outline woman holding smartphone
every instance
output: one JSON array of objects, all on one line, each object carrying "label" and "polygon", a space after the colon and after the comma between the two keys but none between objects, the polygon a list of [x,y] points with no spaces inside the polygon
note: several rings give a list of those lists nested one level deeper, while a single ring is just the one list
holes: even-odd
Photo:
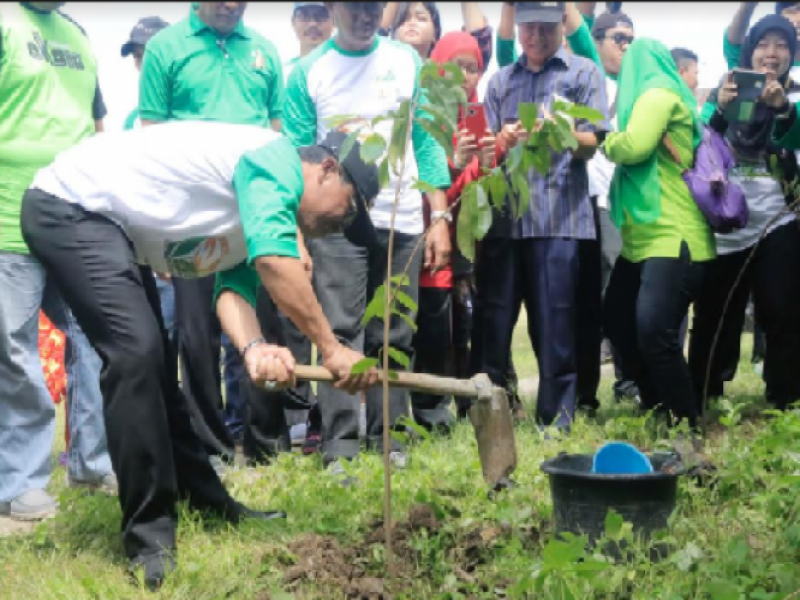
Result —
[{"label": "woman holding smartphone", "polygon": [[[617,165],[610,188],[611,217],[621,232],[622,250],[613,270],[604,300],[605,331],[619,355],[623,368],[636,381],[644,408],[668,410],[677,421],[685,420],[692,428],[697,425],[698,412],[690,372],[679,341],[679,331],[690,306],[700,289],[704,263],[714,258],[714,241],[709,227],[682,178],[681,172],[692,165],[694,152],[700,142],[702,127],[694,95],[680,76],[669,51],[661,42],[640,37],[630,45],[624,56],[619,78],[617,102],[619,131],[608,133],[602,148],[609,160]],[[670,146],[676,151],[678,162],[673,157]]]},{"label": "woman holding smartphone", "polygon": [[[788,76],[797,47],[796,31],[792,24],[781,15],[769,15],[754,25],[744,41],[739,68],[766,75],[763,91],[753,107],[751,119],[745,122],[727,122],[727,107],[741,95],[733,74],[726,75],[718,90],[712,93],[703,110],[704,120],[730,142],[738,164],[729,179],[742,187],[748,204],[749,220],[746,228],[716,237],[718,258],[708,265],[704,286],[695,304],[693,330],[690,347],[690,364],[696,389],[702,392],[708,366],[710,350],[727,297],[733,294],[711,368],[709,396],[722,396],[724,382],[734,378],[739,359],[740,342],[748,299],[752,292],[756,318],[766,333],[764,372],[768,400],[781,410],[800,398],[800,309],[800,229],[793,214],[789,212],[769,223],[795,199],[786,187],[799,174],[795,150],[800,149],[800,124],[795,103],[800,97],[800,89]],[[765,228],[767,233],[760,244],[738,287],[733,291],[734,283]]]}]

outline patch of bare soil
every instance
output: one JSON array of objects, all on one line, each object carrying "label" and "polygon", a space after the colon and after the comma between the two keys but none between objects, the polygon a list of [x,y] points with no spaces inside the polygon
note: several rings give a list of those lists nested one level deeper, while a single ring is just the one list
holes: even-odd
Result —
[{"label": "patch of bare soil", "polygon": [[34,530],[38,522],[28,522],[18,521],[5,517],[0,517],[0,538],[9,536],[29,533]]},{"label": "patch of bare soil", "polygon": [[[286,591],[295,590],[309,584],[341,594],[348,598],[363,600],[391,600],[393,596],[376,555],[383,557],[384,532],[382,521],[375,521],[361,543],[351,547],[343,547],[331,536],[306,535],[289,544],[289,551],[297,560],[285,572],[283,581]],[[477,584],[474,572],[486,559],[487,551],[509,533],[504,527],[482,526],[455,536],[442,532],[442,524],[429,506],[420,504],[412,507],[406,520],[394,523],[393,540],[395,581],[405,586],[412,577],[426,576],[426,566],[418,557],[412,545],[413,538],[425,529],[429,537],[447,535],[448,556],[457,579],[465,584]]]}]

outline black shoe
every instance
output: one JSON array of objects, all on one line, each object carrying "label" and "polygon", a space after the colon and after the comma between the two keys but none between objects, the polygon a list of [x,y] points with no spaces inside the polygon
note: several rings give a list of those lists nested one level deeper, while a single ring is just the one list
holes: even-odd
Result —
[{"label": "black shoe", "polygon": [[132,560],[129,567],[129,571],[134,582],[138,583],[138,572],[142,569],[144,572],[143,583],[148,590],[152,592],[157,591],[163,584],[167,576],[175,570],[176,564],[172,554],[166,551],[163,551],[145,555],[140,555]]},{"label": "black shoe", "polygon": [[577,407],[579,411],[584,411],[589,418],[593,418],[596,416],[600,406],[599,400],[595,397],[591,397],[587,398],[579,398],[577,403]]},{"label": "black shoe", "polygon": [[283,511],[261,511],[252,509],[236,501],[232,501],[230,507],[225,510],[223,516],[227,521],[235,524],[247,519],[259,520],[264,521],[279,519],[287,519],[287,514]]}]

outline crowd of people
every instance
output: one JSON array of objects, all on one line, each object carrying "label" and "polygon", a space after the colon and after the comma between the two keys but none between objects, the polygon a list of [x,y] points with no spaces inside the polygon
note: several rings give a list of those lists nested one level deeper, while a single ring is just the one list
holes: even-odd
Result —
[{"label": "crowd of people", "polygon": [[[418,306],[415,331],[410,318],[392,317],[389,344],[407,354],[418,372],[463,377],[484,373],[509,391],[515,415],[523,413],[512,356],[511,339],[523,305],[539,371],[534,423],[568,432],[577,410],[596,411],[603,358],[615,364],[614,392],[696,431],[704,405],[705,374],[710,371],[709,396],[719,396],[736,373],[747,307],[751,300],[763,338],[763,375],[767,400],[781,410],[800,398],[800,229],[791,210],[800,142],[795,65],[800,65],[800,3],[778,2],[772,15],[750,24],[757,2],[742,3],[719,41],[729,67],[767,76],[749,119],[736,120],[727,108],[737,100],[738,86],[729,72],[701,106],[697,97],[699,57],[690,50],[635,36],[635,24],[618,2],[505,2],[495,31],[476,2],[461,2],[462,30],[444,32],[436,2],[295,2],[292,20],[301,54],[283,65],[268,33],[244,25],[245,2],[193,2],[185,19],[172,25],[155,16],[141,18],[120,50],[140,71],[139,99],[122,132],[102,132],[106,110],[90,43],[80,26],[58,10],[63,3],[0,3],[0,516],[36,521],[56,514],[58,503],[47,492],[56,415],[37,351],[40,310],[66,337],[68,485],[119,494],[126,554],[154,588],[174,566],[176,499],[234,521],[286,517],[282,511],[255,511],[231,499],[220,478],[237,454],[262,465],[297,443],[345,486],[355,484],[342,466],[363,448],[382,450],[384,417],[377,372],[351,373],[362,356],[377,356],[384,338],[381,322],[361,323],[367,304],[386,277],[386,255],[396,189],[401,190],[394,225],[393,274],[412,264],[405,292]],[[535,102],[546,120],[556,99],[589,107],[603,114],[602,121],[573,120],[576,148],[553,153],[548,173],[528,172],[530,201],[520,220],[494,207],[491,228],[470,263],[457,249],[453,210],[465,186],[496,166],[530,134],[520,125],[519,102]],[[426,60],[460,67],[469,103],[482,103],[487,127],[480,137],[466,127],[463,107],[451,155],[415,121],[402,178],[392,170],[381,188],[377,167],[341,150],[346,135],[382,116],[373,129],[389,139],[395,110],[418,89],[420,68]],[[746,227],[715,234],[683,179],[707,128],[725,137],[737,161],[729,180],[743,189],[750,213]],[[399,430],[405,416],[445,436],[470,407],[467,399],[391,390],[389,424]],[[293,379],[294,364],[309,364],[315,354],[337,381],[312,388]],[[404,445],[392,437],[391,464],[399,469],[408,463]],[[727,300],[733,294],[712,365],[711,348]],[[499,66],[480,99],[478,87],[493,58]],[[431,193],[412,185],[416,178],[428,182]]]}]

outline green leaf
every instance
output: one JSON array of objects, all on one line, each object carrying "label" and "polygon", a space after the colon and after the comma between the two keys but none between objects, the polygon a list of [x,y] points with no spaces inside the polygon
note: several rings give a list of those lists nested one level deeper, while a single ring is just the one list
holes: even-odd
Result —
[{"label": "green leaf", "polygon": [[532,168],[540,174],[545,176],[548,172],[551,165],[551,150],[546,146],[542,145],[531,148],[526,146],[523,159],[523,170],[526,174]]},{"label": "green leaf", "polygon": [[569,565],[585,555],[585,546],[588,539],[584,536],[576,536],[572,539],[567,541],[560,541],[555,539],[548,542],[543,551],[542,555],[545,565],[556,568]]},{"label": "green leaf", "polygon": [[354,365],[351,370],[351,375],[357,375],[362,374],[373,368],[377,366],[378,362],[378,359],[373,357],[365,357]]},{"label": "green leaf", "polygon": [[559,115],[555,115],[555,121],[561,140],[562,145],[566,148],[573,150],[577,149],[578,144],[573,132],[571,124],[563,117]]},{"label": "green leaf", "polygon": [[495,168],[490,175],[485,178],[486,184],[489,188],[490,198],[492,203],[497,210],[502,210],[505,204],[505,199],[507,192],[507,181],[504,174],[500,168]]},{"label": "green leaf", "polygon": [[366,326],[373,318],[383,319],[385,306],[385,287],[382,285],[376,289],[375,293],[366,308],[364,315],[361,320],[362,326]]},{"label": "green leaf", "polygon": [[389,354],[392,360],[406,369],[409,369],[410,365],[410,359],[407,354],[398,349],[389,346]]},{"label": "green leaf", "polygon": [[376,133],[373,133],[362,142],[360,146],[360,156],[363,161],[367,163],[374,163],[381,158],[385,151],[386,147],[386,142],[382,136]]},{"label": "green leaf", "polygon": [[623,517],[618,513],[612,509],[610,509],[607,514],[605,519],[604,528],[606,535],[612,538],[617,538],[621,531],[624,523]]},{"label": "green leaf", "polygon": [[473,234],[472,219],[472,213],[475,209],[474,206],[475,200],[470,198],[474,186],[468,184],[462,193],[461,206],[456,227],[456,235],[458,247],[463,256],[474,263],[475,249],[475,239]]},{"label": "green leaf", "polygon": [[444,78],[454,86],[462,86],[465,80],[465,77],[461,68],[457,65],[453,63],[448,63],[440,67],[444,72]]},{"label": "green leaf", "polygon": [[597,123],[604,119],[603,113],[595,109],[577,104],[572,104],[557,112],[577,119],[583,119],[588,121],[591,123]]},{"label": "green leaf", "polygon": [[424,181],[420,180],[416,180],[412,188],[419,190],[424,193],[429,194],[433,194],[437,191],[436,187]]},{"label": "green leaf", "polygon": [[418,304],[406,293],[397,289],[395,297],[396,300],[410,311],[415,313],[418,309]]},{"label": "green leaf", "polygon": [[404,101],[396,112],[393,124],[389,145],[388,155],[389,165],[393,172],[397,173],[399,164],[406,150],[407,144],[407,134],[410,105],[410,101]]},{"label": "green leaf", "polygon": [[388,371],[388,375],[389,379],[395,381],[399,379],[399,377],[396,370],[390,369]]},{"label": "green leaf", "polygon": [[389,280],[393,283],[398,286],[410,286],[410,277],[406,274],[399,274],[394,276]]},{"label": "green leaf", "polygon": [[523,162],[524,145],[518,144],[507,153],[506,167],[507,173],[510,175],[514,174],[519,168]]},{"label": "green leaf", "polygon": [[378,170],[379,180],[379,184],[381,189],[385,189],[389,184],[390,179],[389,174],[389,157],[380,162]]},{"label": "green leaf", "polygon": [[339,155],[339,161],[340,163],[345,160],[357,140],[360,133],[364,126],[360,126],[350,133],[342,144]]},{"label": "green leaf", "polygon": [[456,110],[448,110],[431,103],[428,103],[420,105],[420,110],[429,113],[434,118],[429,120],[436,122],[441,125],[445,125],[447,129],[446,133],[453,135],[457,126],[457,114]]},{"label": "green leaf", "polygon": [[539,115],[539,106],[534,103],[523,102],[518,104],[518,113],[520,121],[525,129],[530,132],[534,127]]},{"label": "green leaf", "polygon": [[711,600],[739,600],[743,597],[738,587],[734,584],[732,582],[721,579],[715,579],[706,583],[704,588],[711,598]]},{"label": "green leaf", "polygon": [[492,224],[492,212],[487,195],[484,189],[481,185],[475,185],[475,191],[476,198],[473,222],[473,236],[478,240],[482,240],[488,232]]},{"label": "green leaf", "polygon": [[330,129],[335,129],[344,124],[350,121],[360,119],[360,117],[353,115],[336,115],[323,119],[323,123],[325,123]]},{"label": "green leaf", "polygon": [[453,153],[453,136],[446,133],[438,124],[425,119],[418,118],[414,119],[416,124],[420,126],[440,144],[448,156]]},{"label": "green leaf", "polygon": [[530,202],[530,192],[527,175],[517,171],[514,175],[512,180],[516,195],[516,202],[514,205],[514,214],[516,219],[520,219],[526,212]]},{"label": "green leaf", "polygon": [[403,313],[399,311],[391,311],[394,315],[403,320],[409,325],[413,332],[417,332],[417,325],[415,321],[412,317],[407,314]]}]

